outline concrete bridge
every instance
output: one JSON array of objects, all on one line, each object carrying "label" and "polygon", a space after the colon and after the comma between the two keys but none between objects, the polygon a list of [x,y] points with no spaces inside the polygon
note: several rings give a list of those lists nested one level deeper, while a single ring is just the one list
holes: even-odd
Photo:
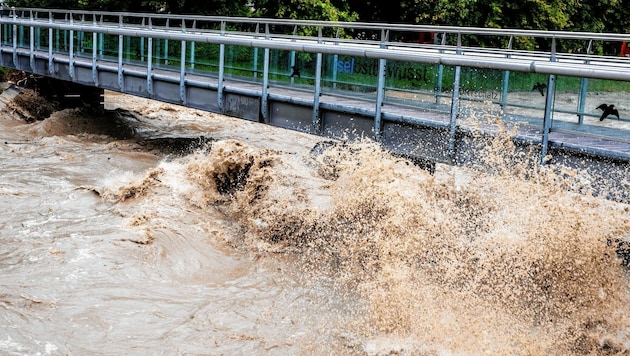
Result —
[{"label": "concrete bridge", "polygon": [[[503,121],[518,124],[517,142],[537,147],[543,164],[551,154],[552,161],[577,165],[585,160],[607,175],[625,176],[630,158],[629,113],[617,102],[619,118],[611,116],[602,123],[594,107],[587,106],[588,98],[610,87],[619,91],[630,90],[630,58],[595,53],[594,48],[630,40],[630,34],[581,33],[356,23],[101,12],[20,8],[2,12],[0,19],[0,65],[78,85],[73,91],[83,95],[83,100],[98,101],[103,88],[332,138],[353,139],[370,136],[394,152],[428,161],[462,164],[475,159],[476,149],[464,117],[494,108]],[[582,43],[583,53],[561,52],[562,43]],[[555,101],[560,92],[569,96],[574,107],[562,107]],[[479,47],[476,38],[492,38],[497,48]],[[519,49],[516,43],[528,42],[546,50]],[[532,98],[521,99],[514,93],[535,94]],[[534,84],[542,84],[540,93],[532,91]],[[421,38],[434,38],[429,44]],[[618,125],[607,124],[612,118]],[[559,89],[560,80],[567,85]]]}]

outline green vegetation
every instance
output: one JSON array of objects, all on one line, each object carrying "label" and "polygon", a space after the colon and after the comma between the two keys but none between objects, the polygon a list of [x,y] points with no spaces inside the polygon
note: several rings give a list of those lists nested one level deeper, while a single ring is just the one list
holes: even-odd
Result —
[{"label": "green vegetation", "polygon": [[[68,8],[94,10],[212,15],[299,19],[354,22],[376,22],[435,25],[467,26],[485,28],[504,28],[619,33],[630,33],[630,8],[624,0],[589,0],[573,1],[551,0],[491,0],[487,1],[467,0],[403,0],[396,2],[385,0],[178,0],[155,0],[133,1],[109,0],[6,0],[8,6],[48,8]],[[513,45],[515,49],[548,50],[550,44],[548,39],[515,37]],[[499,39],[488,36],[470,36],[465,39],[465,43],[485,47],[507,46],[507,39]],[[620,47],[619,43],[605,43],[595,41],[591,51],[601,54],[618,54]],[[563,41],[557,44],[560,51],[586,52],[587,44],[579,41]],[[304,35],[314,35],[318,29],[304,27],[297,30]],[[342,37],[360,37],[361,33],[341,32]],[[408,36],[402,40],[417,40],[417,34]]]},{"label": "green vegetation", "polygon": [[[552,0],[491,0],[487,1],[467,0],[403,0],[395,2],[387,0],[187,0],[155,0],[133,1],[111,0],[9,0],[5,3],[10,6],[48,8],[68,8],[96,10],[142,12],[169,12],[175,14],[189,14],[260,17],[338,21],[382,22],[395,23],[529,29],[621,33],[628,33],[630,28],[630,8],[625,0],[590,0],[574,1]],[[516,47],[535,48],[543,45],[530,38],[518,38],[515,42]],[[479,42],[489,42],[493,39],[484,39]],[[602,44],[601,49],[607,50]]]}]

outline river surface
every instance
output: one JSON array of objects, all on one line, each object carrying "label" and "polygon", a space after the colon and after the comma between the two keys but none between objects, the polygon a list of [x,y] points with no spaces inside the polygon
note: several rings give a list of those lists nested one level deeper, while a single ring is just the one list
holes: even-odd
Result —
[{"label": "river surface", "polygon": [[488,146],[485,169],[438,166],[433,175],[404,160],[390,156],[370,142],[317,146],[321,138],[204,112],[108,92],[105,114],[66,109],[42,121],[26,122],[5,91],[0,120],[0,355],[144,355],[148,354],[275,355],[480,355],[537,355],[628,354],[630,350],[630,311],[628,278],[615,251],[616,244],[630,238],[630,206],[571,191],[588,178],[573,170],[531,169],[505,158],[513,147],[503,138]]}]

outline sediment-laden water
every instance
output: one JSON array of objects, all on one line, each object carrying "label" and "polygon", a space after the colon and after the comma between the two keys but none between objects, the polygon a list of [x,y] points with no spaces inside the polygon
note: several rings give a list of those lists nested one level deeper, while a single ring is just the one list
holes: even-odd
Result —
[{"label": "sediment-laden water", "polygon": [[502,137],[487,144],[483,169],[438,166],[433,175],[368,143],[317,145],[322,138],[108,92],[105,115],[77,110],[62,110],[45,119],[28,123],[15,105],[4,105],[0,120],[0,354],[278,354],[419,355],[482,354],[537,355],[625,354],[630,352],[630,317],[628,278],[615,248],[630,237],[630,206],[575,192],[589,179],[576,169],[531,168],[525,158],[515,161],[510,140]]}]

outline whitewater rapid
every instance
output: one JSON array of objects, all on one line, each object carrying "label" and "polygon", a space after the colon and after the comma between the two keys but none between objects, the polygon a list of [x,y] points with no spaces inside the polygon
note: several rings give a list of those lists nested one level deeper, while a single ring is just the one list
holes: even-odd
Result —
[{"label": "whitewater rapid", "polygon": [[66,109],[44,120],[27,123],[14,106],[6,105],[0,114],[0,275],[0,354],[115,354],[428,354],[507,354],[514,355],[627,353],[630,348],[630,329],[627,276],[610,243],[630,235],[630,206],[567,190],[586,179],[573,169],[524,171],[527,166],[505,160],[513,146],[502,138],[487,149],[486,170],[438,165],[434,175],[386,152],[371,142],[333,145],[315,154],[310,151],[323,138],[120,94],[106,93],[106,114]]}]

